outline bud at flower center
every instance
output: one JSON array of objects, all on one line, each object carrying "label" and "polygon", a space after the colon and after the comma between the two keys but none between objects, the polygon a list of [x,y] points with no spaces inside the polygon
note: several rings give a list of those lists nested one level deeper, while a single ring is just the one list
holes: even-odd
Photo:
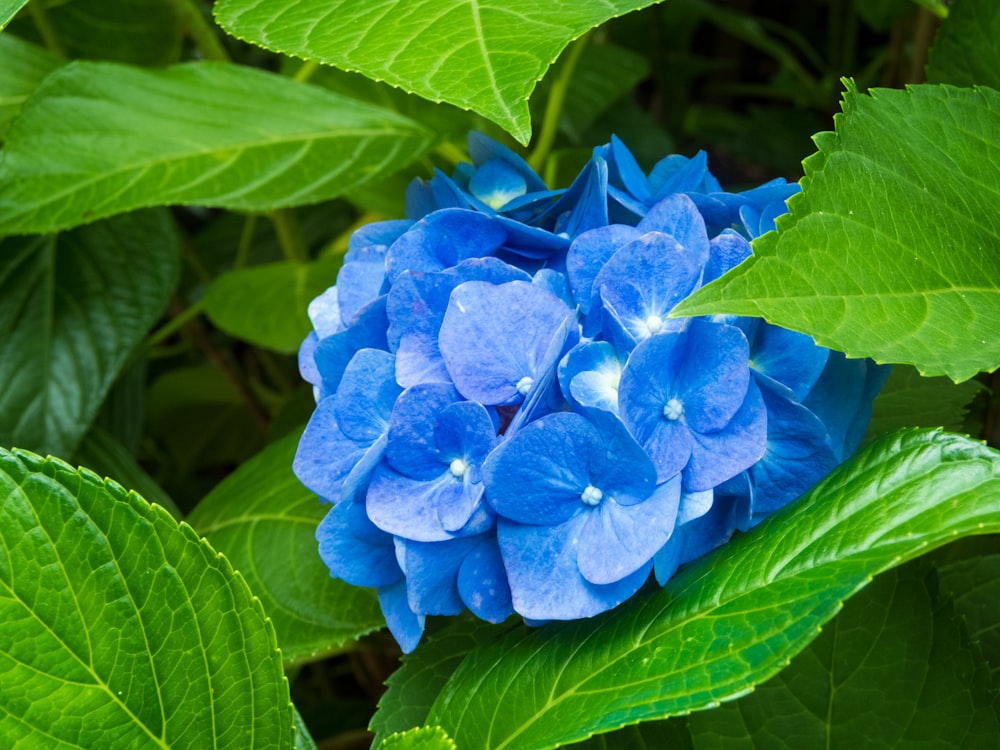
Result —
[{"label": "bud at flower center", "polygon": [[654,315],[649,315],[645,321],[645,325],[652,336],[660,332],[663,327],[663,320],[661,317]]},{"label": "bud at flower center", "polygon": [[603,494],[601,490],[589,484],[581,494],[580,498],[583,503],[589,506],[595,506],[600,503],[603,497]]},{"label": "bud at flower center", "polygon": [[516,386],[517,391],[521,396],[526,396],[532,387],[534,380],[529,376],[523,376],[518,382]]},{"label": "bud at flower center", "polygon": [[449,469],[453,476],[457,478],[462,478],[468,470],[468,464],[463,458],[455,458],[450,462]]},{"label": "bud at flower center", "polygon": [[675,398],[671,398],[663,408],[663,416],[667,419],[673,421],[680,419],[684,412],[682,402]]}]

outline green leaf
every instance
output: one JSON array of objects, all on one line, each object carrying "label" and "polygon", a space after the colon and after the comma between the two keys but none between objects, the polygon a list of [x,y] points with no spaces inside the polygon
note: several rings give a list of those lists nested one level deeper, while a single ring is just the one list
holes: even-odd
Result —
[{"label": "green leaf", "polygon": [[790,216],[778,221],[778,230],[754,241],[754,256],[720,279],[698,291],[673,310],[678,316],[720,313],[759,316],[784,327],[806,332],[822,345],[878,361],[913,364],[925,375],[945,374],[958,381],[1000,364],[1000,254],[994,251],[1000,235],[1000,93],[987,89],[960,89],[942,86],[914,86],[905,91],[881,89],[863,96],[848,82],[843,114],[835,119],[837,131],[815,137],[821,151],[804,162],[803,193],[790,199]]},{"label": "green leaf", "polygon": [[35,89],[43,78],[61,64],[60,60],[42,48],[24,41],[10,34],[0,35],[0,59],[4,62],[0,69],[0,139],[4,136],[9,122],[19,111],[23,103]]},{"label": "green leaf", "polygon": [[53,231],[142,206],[165,204],[195,204],[246,210],[259,210],[321,201],[343,193],[366,180],[394,171],[420,155],[430,144],[430,135],[416,124],[396,114],[332,94],[323,89],[255,69],[224,63],[183,64],[159,70],[144,70],[116,64],[77,61],[45,78],[10,129],[0,170],[0,233]]},{"label": "green leaf", "polygon": [[153,480],[137,462],[135,458],[122,444],[106,431],[95,425],[86,435],[78,447],[73,458],[76,463],[85,466],[96,474],[111,478],[129,490],[137,493],[149,502],[159,505],[169,512],[178,521],[182,519],[182,514],[168,494]]},{"label": "green leaf", "polygon": [[294,736],[292,709],[273,630],[260,604],[228,563],[186,525],[178,525],[166,512],[84,470],[77,471],[55,459],[44,459],[24,451],[0,452],[0,602],[0,736],[20,747],[98,748],[150,747],[191,748],[292,748]]},{"label": "green leaf", "polygon": [[568,43],[611,18],[654,4],[655,0],[608,0],[600,3],[565,0],[541,3],[530,0],[402,0],[374,5],[346,0],[221,0],[213,7],[218,24],[235,36],[273,50],[359,72],[434,101],[442,101],[477,112],[501,126],[526,145],[532,130],[527,102],[534,86]]},{"label": "green leaf", "polygon": [[584,742],[568,746],[575,750],[694,750],[690,734],[687,728],[686,717],[677,717],[668,721],[657,721],[647,722],[634,726],[625,727],[616,731],[596,736]]},{"label": "green leaf", "polygon": [[954,5],[947,20],[938,31],[929,58],[927,73],[928,80],[933,83],[948,83],[958,86],[984,85],[1000,90],[1000,51],[996,42],[1000,35],[1000,5],[992,0],[962,0]]},{"label": "green leaf", "polygon": [[0,444],[70,456],[97,413],[102,401],[130,354],[162,312],[179,274],[179,241],[166,211],[148,211],[131,214],[55,236],[11,237],[0,241],[0,338],[4,343],[0,369]]},{"label": "green leaf", "polygon": [[183,38],[180,20],[175,10],[175,0],[74,0],[46,10],[46,15],[59,42],[70,57],[103,59],[142,65],[164,65],[178,61],[181,55]]},{"label": "green leaf", "polygon": [[875,437],[906,427],[940,427],[948,431],[962,432],[969,405],[983,387],[978,381],[972,380],[957,384],[945,377],[928,378],[920,376],[914,368],[905,366],[895,366],[873,405],[868,435]]},{"label": "green leaf", "polygon": [[835,615],[844,600],[863,587],[877,574],[957,537],[1000,530],[1000,454],[968,438],[935,431],[907,431],[879,441],[824,479],[806,496],[716,552],[688,566],[663,589],[633,598],[621,607],[592,620],[517,629],[470,652],[440,693],[425,722],[443,727],[460,747],[544,750],[638,722],[691,712],[740,696],[778,671],[816,636],[820,627]]},{"label": "green leaf", "polygon": [[28,0],[0,0],[0,31],[2,31],[18,12],[27,4]]},{"label": "green leaf", "polygon": [[299,437],[295,433],[270,446],[235,471],[205,497],[188,518],[188,522],[230,560],[234,568],[241,572],[271,618],[286,664],[306,661],[343,650],[359,637],[385,625],[374,592],[333,579],[319,556],[315,535],[317,526],[330,508],[321,505],[316,495],[305,489],[290,470]]},{"label": "green leaf", "polygon": [[337,257],[325,256],[312,263],[279,262],[232,271],[219,276],[208,288],[204,298],[206,315],[218,328],[235,337],[263,347],[286,353],[294,353],[312,328],[307,312],[309,302],[335,283],[341,259]]},{"label": "green leaf", "polygon": [[445,731],[439,727],[419,727],[405,732],[392,735],[377,747],[387,750],[457,750],[456,744],[450,739]]},{"label": "green leaf", "polygon": [[953,598],[956,612],[965,619],[971,638],[979,644],[984,656],[991,666],[994,686],[1000,685],[1000,546],[996,537],[982,537],[963,540],[941,551],[934,559],[938,567],[942,589],[948,592]]},{"label": "green leaf", "polygon": [[938,601],[932,568],[924,563],[884,574],[844,605],[844,609],[790,665],[751,694],[712,711],[692,714],[688,722],[696,750],[736,750],[740,748],[878,747],[883,748],[983,748],[1000,746],[1000,731],[987,669],[948,602]]},{"label": "green leaf", "polygon": [[387,690],[379,701],[378,709],[371,721],[370,729],[377,734],[373,746],[377,746],[389,735],[423,725],[437,695],[467,654],[476,647],[489,643],[500,634],[510,629],[510,625],[493,626],[475,619],[454,621],[442,631],[427,639],[414,652],[403,657],[402,664],[386,681]]}]

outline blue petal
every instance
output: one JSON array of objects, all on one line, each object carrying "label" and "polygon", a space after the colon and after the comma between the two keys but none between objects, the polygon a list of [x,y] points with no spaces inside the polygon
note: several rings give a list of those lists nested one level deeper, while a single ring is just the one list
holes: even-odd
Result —
[{"label": "blue petal", "polygon": [[517,389],[544,375],[538,368],[544,363],[553,337],[558,333],[570,311],[563,302],[546,290],[531,284],[517,281],[499,285],[473,281],[461,284],[453,292],[439,335],[440,350],[455,386],[466,398],[488,405],[509,404],[521,401],[525,394]]},{"label": "blue petal", "polygon": [[618,414],[618,390],[622,369],[622,365],[614,348],[608,342],[588,342],[577,345],[564,357],[559,366],[558,374],[561,388],[568,401],[572,404],[603,409]]},{"label": "blue petal", "polygon": [[692,432],[693,441],[690,461],[683,471],[684,490],[688,492],[710,489],[733,477],[751,466],[764,455],[767,437],[767,417],[762,396],[755,382],[751,380],[741,407],[725,427],[717,432],[706,433]]},{"label": "blue petal", "polygon": [[344,481],[356,464],[363,458],[369,446],[365,444],[360,445],[343,434],[336,421],[333,398],[325,398],[318,403],[300,440],[293,463],[293,470],[302,484],[329,502],[339,501]]},{"label": "blue petal", "polygon": [[817,346],[809,336],[772,325],[762,321],[755,321],[748,332],[750,343],[750,357],[753,370],[782,384],[792,390],[798,400],[804,399],[819,379],[829,358],[830,350]]},{"label": "blue petal", "polygon": [[569,249],[566,260],[567,270],[575,300],[581,311],[586,314],[599,300],[598,291],[594,286],[594,282],[601,270],[610,258],[624,245],[641,236],[641,232],[633,227],[621,225],[611,225],[581,234],[573,242]]},{"label": "blue petal", "polygon": [[410,608],[415,612],[434,615],[457,615],[465,609],[458,587],[458,578],[460,566],[468,555],[478,545],[478,536],[431,543],[404,542],[408,600]]},{"label": "blue petal", "polygon": [[363,225],[352,233],[348,245],[348,250],[345,256],[345,263],[358,259],[358,254],[368,248],[378,246],[384,258],[384,249],[388,247],[415,223],[411,220],[386,220]]},{"label": "blue petal", "polygon": [[318,337],[322,339],[337,333],[346,328],[340,314],[340,306],[338,300],[338,291],[336,286],[332,286],[311,301],[308,306],[308,315]]},{"label": "blue petal", "polygon": [[627,190],[629,194],[641,203],[648,204],[652,196],[648,180],[632,154],[624,144],[616,135],[612,135],[608,151],[609,171],[615,180]]},{"label": "blue petal", "polygon": [[437,442],[435,431],[440,412],[461,398],[454,388],[446,384],[431,383],[414,386],[407,389],[396,400],[390,419],[386,459],[393,469],[411,478],[419,480],[437,477],[450,459],[443,456]]},{"label": "blue petal", "polygon": [[454,534],[443,526],[440,516],[442,510],[447,511],[453,504],[462,506],[455,513],[464,510],[466,520],[471,516],[479,497],[466,495],[465,483],[446,469],[440,472],[436,478],[416,480],[401,474],[382,464],[375,470],[367,494],[368,515],[378,527],[392,534],[415,541],[436,542],[453,538]]},{"label": "blue petal", "polygon": [[589,582],[597,584],[612,584],[648,565],[656,553],[668,540],[674,529],[680,495],[680,477],[675,477],[654,490],[650,496],[633,505],[620,505],[609,497],[588,513],[579,535],[578,552],[578,566],[581,573]]},{"label": "blue petal", "polygon": [[439,271],[456,265],[463,259],[491,255],[506,241],[507,233],[503,227],[488,216],[474,211],[456,208],[439,210],[422,219],[403,235],[390,247],[386,257],[386,271],[392,282],[404,271]]},{"label": "blue petal", "polygon": [[337,422],[344,434],[355,441],[371,443],[387,431],[393,406],[402,389],[397,385],[394,376],[394,357],[389,353],[373,349],[362,349],[354,355],[346,369],[334,399]]},{"label": "blue petal", "polygon": [[498,211],[511,201],[527,193],[527,183],[525,177],[507,162],[501,159],[494,158],[485,162],[478,167],[469,182],[469,191],[478,199]]},{"label": "blue petal", "polygon": [[458,587],[461,598],[470,611],[481,619],[494,623],[502,622],[513,613],[510,588],[495,533],[472,538],[478,542],[462,563],[458,575]]},{"label": "blue petal", "polygon": [[319,554],[333,575],[353,585],[371,587],[387,586],[402,580],[403,573],[398,564],[392,537],[373,526],[365,514],[364,506],[352,501],[345,501],[330,510],[317,529],[316,536],[319,543]]},{"label": "blue petal", "polygon": [[326,338],[321,339],[314,352],[314,362],[321,376],[321,397],[336,392],[346,367],[356,353],[362,349],[379,349],[384,351],[388,349],[385,334],[387,325],[385,311],[385,297],[380,297],[369,305],[361,309],[349,328]]},{"label": "blue petal", "polygon": [[718,431],[728,424],[744,401],[750,377],[748,361],[749,357],[749,345],[742,331],[736,327],[697,319],[692,321],[684,339],[685,356],[677,372],[675,393],[684,405],[685,420],[693,431],[703,433]]},{"label": "blue petal", "polygon": [[616,606],[633,595],[647,578],[651,564],[646,565],[618,582],[606,585],[592,584],[583,577],[577,565],[577,541],[584,518],[581,514],[556,527],[529,526],[503,520],[498,520],[498,540],[509,578],[514,609],[524,617],[533,620],[567,620],[593,616]]},{"label": "blue petal", "polygon": [[747,259],[751,254],[750,244],[743,236],[730,229],[726,229],[710,241],[710,257],[701,283],[706,284],[718,278]]},{"label": "blue petal", "polygon": [[652,207],[636,228],[643,232],[659,232],[669,235],[686,248],[692,264],[701,267],[708,261],[710,250],[709,239],[704,219],[692,199],[685,195],[677,194],[667,196]]},{"label": "blue petal", "polygon": [[351,321],[361,308],[371,303],[384,292],[385,275],[384,262],[381,258],[376,262],[346,262],[340,269],[337,279],[337,299],[342,320]]},{"label": "blue petal", "polygon": [[546,185],[522,157],[493,139],[478,131],[470,131],[467,138],[469,153],[474,163],[478,166],[492,159],[501,159],[515,169],[524,179],[527,185],[528,192],[546,191]]},{"label": "blue petal", "polygon": [[379,589],[378,596],[381,609],[386,620],[387,627],[399,645],[403,653],[410,653],[416,648],[422,636],[425,620],[424,615],[418,615],[410,609],[408,602],[405,579],[396,583]]}]

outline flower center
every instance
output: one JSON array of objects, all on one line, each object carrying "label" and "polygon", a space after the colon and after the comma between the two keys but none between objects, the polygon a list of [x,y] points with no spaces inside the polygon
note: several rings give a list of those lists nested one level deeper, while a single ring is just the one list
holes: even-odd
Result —
[{"label": "flower center", "polygon": [[681,401],[675,398],[670,398],[663,408],[663,416],[667,419],[673,421],[680,419],[684,412],[683,405]]},{"label": "flower center", "polygon": [[645,325],[649,331],[650,335],[654,335],[658,333],[662,330],[664,322],[661,317],[654,315],[649,315],[645,321]]},{"label": "flower center", "polygon": [[589,506],[595,506],[599,504],[603,497],[602,491],[592,485],[588,485],[584,491],[581,494],[580,498],[583,503]]},{"label": "flower center", "polygon": [[526,396],[530,390],[534,382],[532,377],[528,376],[525,376],[520,379],[516,385],[516,389],[519,394],[523,396]]},{"label": "flower center", "polygon": [[450,462],[449,469],[453,476],[460,478],[464,477],[469,467],[467,462],[461,458],[455,458]]}]

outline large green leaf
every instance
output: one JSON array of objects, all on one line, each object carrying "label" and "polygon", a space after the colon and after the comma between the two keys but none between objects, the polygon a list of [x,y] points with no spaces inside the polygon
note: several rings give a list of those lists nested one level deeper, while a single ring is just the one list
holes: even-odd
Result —
[{"label": "large green leaf", "polygon": [[1000,227],[1000,93],[987,89],[960,89],[943,86],[914,86],[906,91],[878,90],[863,96],[850,84],[844,98],[844,113],[836,118],[837,132],[817,135],[820,152],[804,162],[803,193],[790,199],[790,216],[778,222],[778,231],[755,240],[753,257],[678,305],[674,314],[730,313],[761,316],[779,325],[808,333],[819,343],[856,356],[870,356],[879,361],[914,364],[925,375],[947,374],[957,381],[1000,365],[1000,255],[996,250]]},{"label": "large green leaf", "polygon": [[527,100],[538,81],[568,43],[606,20],[653,4],[657,0],[604,0],[597,2],[514,0],[389,0],[361,3],[350,0],[220,0],[213,8],[219,24],[233,35],[270,49],[359,72],[434,101],[444,101],[476,112],[499,124],[526,145],[532,132]]},{"label": "large green leaf", "polygon": [[209,748],[292,748],[294,743],[293,715],[274,632],[259,602],[228,562],[185,525],[179,525],[164,511],[84,470],[22,451],[0,451],[0,662],[0,737],[17,748]]},{"label": "large green leaf", "polygon": [[1000,35],[1000,4],[992,0],[962,0],[954,4],[947,20],[936,34],[934,46],[931,50],[927,72],[928,80],[934,83],[948,83],[960,86],[985,85],[1000,90],[1000,47],[996,44]]},{"label": "large green leaf", "polygon": [[133,213],[55,236],[11,237],[0,241],[0,383],[0,445],[21,447],[69,456],[97,413],[102,400],[135,346],[158,318],[176,284],[179,268],[179,243],[169,215],[162,210]]},{"label": "large green leaf", "polygon": [[27,4],[28,0],[0,0],[0,31],[2,31],[18,12],[22,8]]},{"label": "large green leaf", "polygon": [[290,470],[299,437],[295,433],[270,446],[242,466],[202,500],[187,520],[245,576],[250,587],[261,601],[274,625],[285,662],[300,662],[340,650],[359,637],[385,625],[374,592],[333,579],[319,557],[315,535],[317,526],[329,509],[321,505],[316,495],[305,489]]},{"label": "large green leaf", "polygon": [[283,262],[260,265],[228,272],[215,279],[205,293],[205,312],[216,326],[233,336],[267,348],[287,353],[294,353],[312,328],[307,312],[309,302],[335,283],[342,259],[332,256],[324,256],[312,263]]},{"label": "large green leaf", "polygon": [[457,747],[444,730],[439,727],[419,727],[400,733],[391,735],[379,746],[387,750],[457,750]]},{"label": "large green leaf", "polygon": [[140,65],[165,65],[179,60],[182,52],[182,29],[174,0],[74,0],[46,10],[46,15],[63,48],[72,57],[112,60]]},{"label": "large green leaf", "polygon": [[823,480],[803,498],[713,554],[687,567],[661,591],[651,592],[593,620],[516,629],[472,651],[446,683],[425,722],[443,727],[460,747],[544,750],[630,724],[710,707],[743,694],[784,667],[839,610],[841,602],[866,585],[874,575],[962,535],[1000,530],[1000,453],[966,438],[937,431],[906,431],[877,442]]},{"label": "large green leaf", "polygon": [[948,603],[937,600],[933,580],[928,580],[930,566],[923,564],[886,573],[852,599],[822,633],[780,673],[749,695],[711,711],[694,713],[687,722],[697,750],[782,749],[834,747],[853,748],[1000,748],[1000,732],[986,664],[969,643],[968,635]]},{"label": "large green leaf", "polygon": [[430,145],[430,134],[404,117],[275,74],[231,64],[202,62],[149,71],[111,63],[73,62],[48,77],[26,103],[10,129],[0,172],[0,233],[53,231],[138,207],[163,204],[196,204],[250,210],[317,202],[343,193],[367,179],[396,170],[422,153]]},{"label": "large green leaf", "polygon": [[0,35],[0,59],[3,63],[0,67],[0,139],[4,136],[9,121],[16,115],[23,103],[35,89],[43,78],[61,64],[60,60],[42,48],[24,41],[10,34]]}]

